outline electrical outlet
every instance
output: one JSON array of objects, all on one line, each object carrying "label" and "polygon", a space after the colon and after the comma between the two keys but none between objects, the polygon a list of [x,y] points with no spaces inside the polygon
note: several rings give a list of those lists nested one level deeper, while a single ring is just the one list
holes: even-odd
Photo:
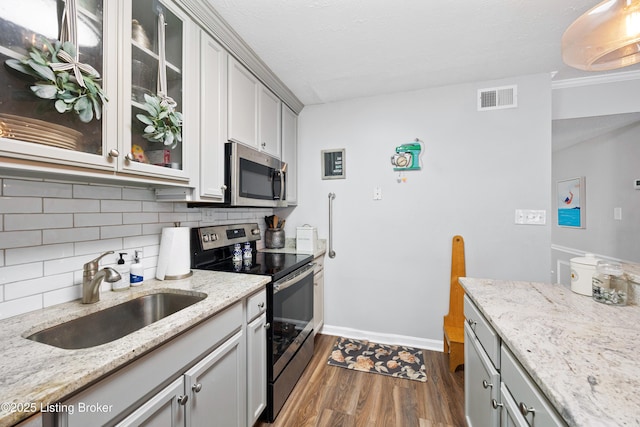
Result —
[{"label": "electrical outlet", "polygon": [[546,225],[546,212],[547,211],[543,210],[515,209],[515,223],[522,225]]},{"label": "electrical outlet", "polygon": [[373,191],[373,200],[382,200],[382,192],[380,187],[375,187]]},{"label": "electrical outlet", "polygon": [[622,220],[622,208],[620,207],[615,207],[614,210],[614,220]]}]

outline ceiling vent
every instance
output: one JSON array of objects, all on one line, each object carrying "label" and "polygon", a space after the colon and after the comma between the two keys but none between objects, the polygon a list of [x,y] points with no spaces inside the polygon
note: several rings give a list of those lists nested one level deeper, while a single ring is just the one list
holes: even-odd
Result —
[{"label": "ceiling vent", "polygon": [[516,84],[511,86],[506,86],[494,88],[480,89],[478,91],[478,111],[492,110],[517,107],[517,88]]}]

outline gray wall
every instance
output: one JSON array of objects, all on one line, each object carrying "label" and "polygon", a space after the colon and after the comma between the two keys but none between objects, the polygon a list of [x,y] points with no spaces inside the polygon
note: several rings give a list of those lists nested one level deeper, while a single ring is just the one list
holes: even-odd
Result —
[{"label": "gray wall", "polygon": [[[550,226],[523,226],[514,224],[515,208],[550,210],[551,162],[551,87],[549,75],[543,74],[498,81],[474,83],[306,107],[300,116],[299,131],[300,194],[298,207],[287,218],[287,234],[295,237],[295,227],[307,223],[317,226],[321,238],[326,238],[328,230],[328,192],[335,192],[334,211],[334,247],[338,256],[325,262],[325,321],[328,329],[365,333],[370,331],[395,337],[413,338],[426,347],[440,348],[442,337],[442,316],[448,312],[451,240],[458,233],[466,240],[467,276],[527,280],[548,280],[550,260]],[[410,142],[419,137],[425,143],[422,171],[405,172],[406,182],[400,184],[389,160],[397,145]],[[518,108],[478,112],[476,106],[477,89],[518,84]],[[320,180],[320,150],[346,147],[346,180]],[[382,200],[372,201],[374,187],[382,188]]]}]

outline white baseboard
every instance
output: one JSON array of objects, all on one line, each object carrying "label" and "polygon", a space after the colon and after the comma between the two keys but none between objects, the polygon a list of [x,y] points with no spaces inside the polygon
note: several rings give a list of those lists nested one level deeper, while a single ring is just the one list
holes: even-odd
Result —
[{"label": "white baseboard", "polygon": [[433,351],[443,352],[443,340],[433,340],[407,336],[359,330],[356,329],[329,325],[325,324],[319,332],[326,335],[332,335],[361,340],[366,340],[381,344],[407,346]]}]

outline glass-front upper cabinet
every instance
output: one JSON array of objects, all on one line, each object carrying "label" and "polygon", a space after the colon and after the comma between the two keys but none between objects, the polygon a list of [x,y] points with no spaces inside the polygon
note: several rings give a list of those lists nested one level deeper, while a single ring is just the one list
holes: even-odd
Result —
[{"label": "glass-front upper cabinet", "polygon": [[0,125],[0,158],[21,159],[52,164],[80,166],[109,170],[114,168],[115,163],[109,155],[107,121],[116,119],[114,105],[118,87],[115,81],[105,79],[103,73],[108,60],[116,58],[112,49],[109,54],[105,40],[104,17],[106,0],[23,0],[0,2]]},{"label": "glass-front upper cabinet", "polygon": [[187,135],[184,131],[183,121],[189,123],[185,110],[185,79],[186,43],[190,22],[184,13],[169,1],[147,0],[127,0],[126,14],[124,22],[129,24],[130,37],[125,37],[124,56],[130,62],[130,72],[123,76],[123,86],[122,99],[127,101],[123,108],[123,148],[127,153],[122,160],[124,170],[134,173],[151,174],[181,180],[187,180],[185,147]]}]

